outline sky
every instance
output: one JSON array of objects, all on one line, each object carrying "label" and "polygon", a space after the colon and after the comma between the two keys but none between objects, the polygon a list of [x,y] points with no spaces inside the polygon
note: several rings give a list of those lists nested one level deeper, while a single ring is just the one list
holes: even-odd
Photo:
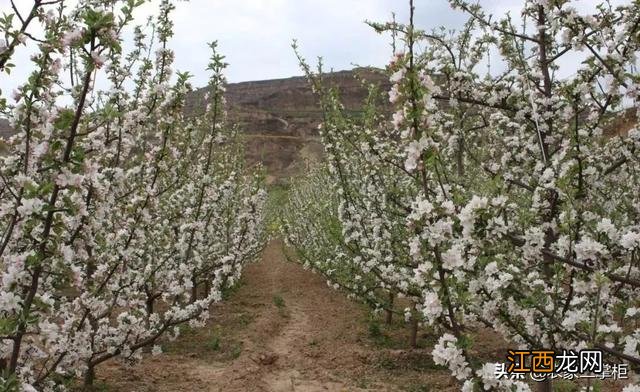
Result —
[{"label": "sky", "polygon": [[[311,62],[321,55],[328,68],[338,70],[352,68],[354,64],[382,66],[391,58],[390,40],[375,33],[371,27],[365,24],[365,20],[384,22],[390,20],[392,12],[396,12],[399,21],[408,21],[408,1],[396,0],[243,0],[239,1],[211,0],[193,0],[189,3],[180,4],[176,12],[176,48],[190,48],[189,53],[200,53],[204,41],[217,39],[230,64],[228,72],[229,81],[237,81],[276,78],[300,74],[300,69],[291,47],[292,40],[297,39],[302,53]],[[417,20],[419,24],[433,26],[445,24],[453,27],[459,25],[464,19],[459,13],[451,11],[444,0],[416,0],[419,4]],[[197,68],[203,68],[208,58],[198,55],[190,55],[189,62]],[[198,18],[193,15],[210,15],[210,18]],[[203,35],[194,35],[194,31],[202,31]]]},{"label": "sky", "polygon": [[[197,87],[206,85],[209,76],[205,70],[210,53],[206,43],[216,39],[229,65],[226,75],[230,82],[281,78],[302,74],[291,46],[292,40],[297,39],[302,55],[315,64],[317,56],[322,56],[326,70],[352,69],[354,65],[383,67],[391,57],[390,39],[377,34],[366,24],[366,20],[381,22],[389,21],[394,11],[399,22],[408,22],[408,0],[192,0],[177,2],[173,17],[175,34],[170,44],[176,55],[175,69],[193,74],[192,84]],[[446,0],[415,0],[417,27],[428,30],[440,26],[459,28],[467,18],[461,12],[452,10]],[[21,46],[14,57],[16,68],[10,76],[0,74],[0,88],[6,96],[23,81],[30,70],[29,56],[31,48]],[[521,0],[483,0],[487,13],[502,15],[508,11],[517,16],[521,4]],[[136,24],[143,24],[148,16],[158,12],[158,1],[151,0],[136,13]],[[11,13],[10,0],[0,0],[0,13]],[[21,10],[29,8],[33,0],[14,0]],[[578,5],[592,4],[595,0],[578,0]]]},{"label": "sky", "polygon": [[[175,68],[193,74],[192,85],[197,86],[206,86],[208,75],[205,69],[210,53],[206,43],[216,40],[229,65],[226,73],[229,82],[281,78],[302,74],[291,46],[293,40],[297,38],[301,53],[313,64],[318,56],[322,56],[327,69],[341,70],[353,68],[354,65],[383,67],[391,57],[390,39],[377,34],[365,21],[385,22],[391,20],[391,13],[395,12],[399,22],[408,22],[408,1],[400,0],[193,0],[177,2],[173,17],[175,33],[170,45],[176,54]],[[416,0],[416,23],[419,27],[428,29],[442,25],[452,28],[460,27],[465,18],[460,12],[452,11],[445,0]],[[5,96],[23,82],[30,71],[29,57],[33,49],[20,46],[14,57],[15,69],[10,76],[0,74],[0,88]],[[136,12],[136,24],[144,24],[147,17],[158,12],[158,2],[152,0]],[[491,11],[502,12],[506,9],[517,9],[518,0],[505,0],[498,2],[492,1]],[[23,13],[32,5],[32,0],[13,0]],[[12,12],[9,0],[0,0],[0,14]],[[31,30],[37,36],[38,30]]]}]

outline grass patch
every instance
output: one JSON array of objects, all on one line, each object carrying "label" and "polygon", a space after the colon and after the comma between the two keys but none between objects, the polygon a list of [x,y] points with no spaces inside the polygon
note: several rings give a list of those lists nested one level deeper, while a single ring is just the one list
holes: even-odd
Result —
[{"label": "grass patch", "polygon": [[241,278],[241,279],[236,282],[233,286],[228,287],[224,287],[222,290],[222,296],[223,300],[227,300],[235,293],[245,284],[244,279]]},{"label": "grass patch", "polygon": [[221,340],[220,336],[216,335],[214,335],[207,341],[206,345],[210,350],[215,351],[219,351],[221,347]]},{"label": "grass patch", "polygon": [[375,339],[380,337],[384,335],[383,334],[381,326],[378,320],[372,319],[370,319],[368,323],[368,332],[370,337]]},{"label": "grass patch", "polygon": [[234,360],[238,358],[240,356],[242,352],[243,346],[242,342],[235,342],[232,346],[230,351],[229,354],[229,359]]},{"label": "grass patch", "polygon": [[234,339],[226,335],[220,326],[216,326],[211,332],[209,337],[205,343],[206,348],[215,354],[215,358],[222,361],[234,360],[239,357],[242,351],[242,342]]},{"label": "grass patch", "polygon": [[274,305],[280,309],[283,309],[286,305],[284,300],[282,296],[277,294],[273,296],[273,301]]},{"label": "grass patch", "polygon": [[196,330],[187,323],[186,323],[179,326],[180,336],[185,336],[194,335],[196,331]]},{"label": "grass patch", "polygon": [[289,316],[289,314],[286,308],[286,305],[284,299],[281,295],[277,294],[273,296],[273,302],[276,307],[277,307],[279,315],[284,318],[290,317]]},{"label": "grass patch", "polygon": [[[385,323],[377,314],[370,313],[367,320],[367,337],[374,346],[378,348],[405,350],[410,348],[410,343],[411,327],[410,323],[406,323],[403,319],[397,318],[390,324]],[[429,349],[435,345],[439,336],[435,335],[428,330],[421,328],[418,331],[416,348],[421,349]]]},{"label": "grass patch", "polygon": [[94,383],[94,391],[99,392],[108,392],[112,390],[109,386],[105,381],[99,381]]},{"label": "grass patch", "polygon": [[388,348],[392,346],[392,341],[388,334],[384,332],[379,320],[371,316],[367,324],[367,329],[369,338],[373,340],[374,344],[378,347]]},{"label": "grass patch", "polygon": [[246,313],[242,313],[237,319],[237,323],[241,326],[244,327],[248,326],[253,320],[254,318],[255,317],[250,314]]}]

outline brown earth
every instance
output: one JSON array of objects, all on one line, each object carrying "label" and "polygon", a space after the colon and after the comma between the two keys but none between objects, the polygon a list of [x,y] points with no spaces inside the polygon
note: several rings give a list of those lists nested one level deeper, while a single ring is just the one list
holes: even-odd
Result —
[{"label": "brown earth", "polygon": [[[409,332],[401,321],[389,327],[380,325],[370,319],[364,307],[347,299],[344,295],[329,288],[322,278],[296,264],[285,261],[280,241],[273,241],[268,245],[261,261],[245,268],[242,284],[224,301],[213,308],[211,322],[204,328],[188,329],[174,342],[164,344],[165,354],[147,357],[143,362],[131,368],[112,362],[104,365],[98,372],[99,390],[112,391],[162,392],[177,391],[272,391],[314,392],[319,391],[405,391],[458,390],[446,371],[433,364],[429,348],[406,350]],[[431,346],[433,337],[421,336],[420,344],[424,347]]]},{"label": "brown earth", "polygon": [[[109,361],[98,369],[96,386],[98,391],[155,392],[201,391],[206,392],[364,392],[370,391],[392,392],[458,391],[460,386],[449,376],[448,371],[434,364],[430,355],[435,339],[434,335],[420,334],[417,349],[407,349],[410,332],[403,320],[395,320],[391,326],[382,324],[378,318],[372,318],[365,307],[346,298],[343,293],[330,289],[322,278],[294,263],[286,261],[281,241],[272,241],[265,250],[261,261],[246,268],[240,285],[221,303],[214,306],[207,326],[195,329],[185,327],[180,337],[172,342],[163,342],[163,354],[154,357],[146,353],[143,362],[132,367]],[[473,332],[473,355],[483,361],[503,360],[509,346],[490,330],[480,329]],[[555,381],[555,391],[578,391],[578,385],[569,381]],[[603,391],[621,391],[626,383],[607,381],[599,387]]]}]

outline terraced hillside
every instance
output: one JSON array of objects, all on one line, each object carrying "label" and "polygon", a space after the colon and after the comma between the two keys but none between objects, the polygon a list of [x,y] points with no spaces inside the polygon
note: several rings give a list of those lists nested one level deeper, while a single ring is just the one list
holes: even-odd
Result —
[{"label": "terraced hillside", "polygon": [[[266,167],[270,182],[286,182],[287,178],[303,168],[306,160],[318,160],[322,154],[322,147],[318,139],[317,127],[321,120],[322,114],[316,97],[312,92],[307,79],[303,77],[290,77],[292,78],[236,83],[227,85],[227,98],[229,114],[232,120],[240,125],[246,137],[246,152],[249,163],[262,162]],[[335,72],[326,75],[325,82],[337,88],[347,109],[356,111],[360,106],[368,93],[359,78],[375,83],[386,89],[388,85],[387,78],[380,70],[359,68],[355,70]],[[188,100],[187,111],[198,114],[202,109],[206,87],[194,92]]]}]

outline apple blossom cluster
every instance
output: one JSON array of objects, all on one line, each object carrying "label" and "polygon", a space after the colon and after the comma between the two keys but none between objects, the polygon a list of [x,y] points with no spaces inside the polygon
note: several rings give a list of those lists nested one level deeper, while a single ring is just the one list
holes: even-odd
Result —
[{"label": "apple blossom cluster", "polygon": [[[45,28],[45,37],[37,39],[39,52],[33,56],[33,73],[18,89],[6,111],[16,135],[7,140],[8,152],[0,158],[0,325],[0,390],[60,391],[76,384],[79,378],[88,386],[94,381],[97,365],[114,358],[129,364],[141,359],[145,348],[158,355],[162,336],[177,337],[182,323],[200,325],[208,320],[210,304],[221,300],[223,293],[237,282],[246,263],[254,260],[264,246],[262,212],[266,197],[259,176],[245,169],[235,128],[227,123],[224,107],[224,62],[213,43],[205,114],[194,119],[185,115],[185,98],[190,89],[188,73],[172,72],[173,53],[167,45],[172,34],[171,2],[162,0],[157,21],[151,25],[156,39],[147,39],[143,27],[135,27],[133,50],[124,53],[123,33],[133,19],[132,13],[144,1],[86,0],[69,10],[60,2],[36,2],[32,23],[40,22]],[[96,87],[100,78],[106,80],[107,88]]]},{"label": "apple blossom cluster", "polygon": [[335,187],[327,166],[310,167],[308,174],[303,177],[295,179],[289,191],[287,206],[280,217],[282,221],[281,229],[284,235],[285,245],[296,250],[295,259],[302,263],[304,267],[323,276],[331,288],[343,290],[348,293],[350,298],[361,300],[369,304],[374,308],[380,308],[382,299],[377,298],[377,281],[372,274],[363,272],[364,268],[359,267],[362,262],[362,258],[352,258],[343,244],[343,229],[338,215],[339,203]]},{"label": "apple blossom cluster", "polygon": [[[518,22],[513,15],[500,18],[486,14],[474,1],[454,0],[449,3],[470,17],[461,32],[418,30],[413,23],[413,4],[410,23],[371,24],[379,32],[393,32],[395,53],[387,69],[392,86],[388,94],[377,94],[374,86],[359,119],[346,114],[335,91],[323,85],[321,69],[316,73],[301,61],[326,113],[321,130],[328,166],[323,176],[311,175],[292,197],[292,217],[285,226],[291,244],[308,264],[328,278],[331,284],[380,307],[391,305],[385,299],[388,292],[407,297],[415,306],[414,317],[442,336],[433,350],[434,361],[449,368],[464,390],[528,390],[528,384],[504,382],[488,375],[490,366],[475,357],[471,342],[479,327],[491,329],[516,348],[574,349],[599,348],[615,362],[628,362],[634,370],[640,365],[639,316],[640,268],[640,129],[637,124],[639,76],[635,71],[640,47],[640,5],[634,2],[617,6],[601,5],[583,12],[573,2],[525,1]],[[390,115],[375,103],[380,95],[394,108]],[[310,213],[316,209],[332,216],[331,223]]]}]

